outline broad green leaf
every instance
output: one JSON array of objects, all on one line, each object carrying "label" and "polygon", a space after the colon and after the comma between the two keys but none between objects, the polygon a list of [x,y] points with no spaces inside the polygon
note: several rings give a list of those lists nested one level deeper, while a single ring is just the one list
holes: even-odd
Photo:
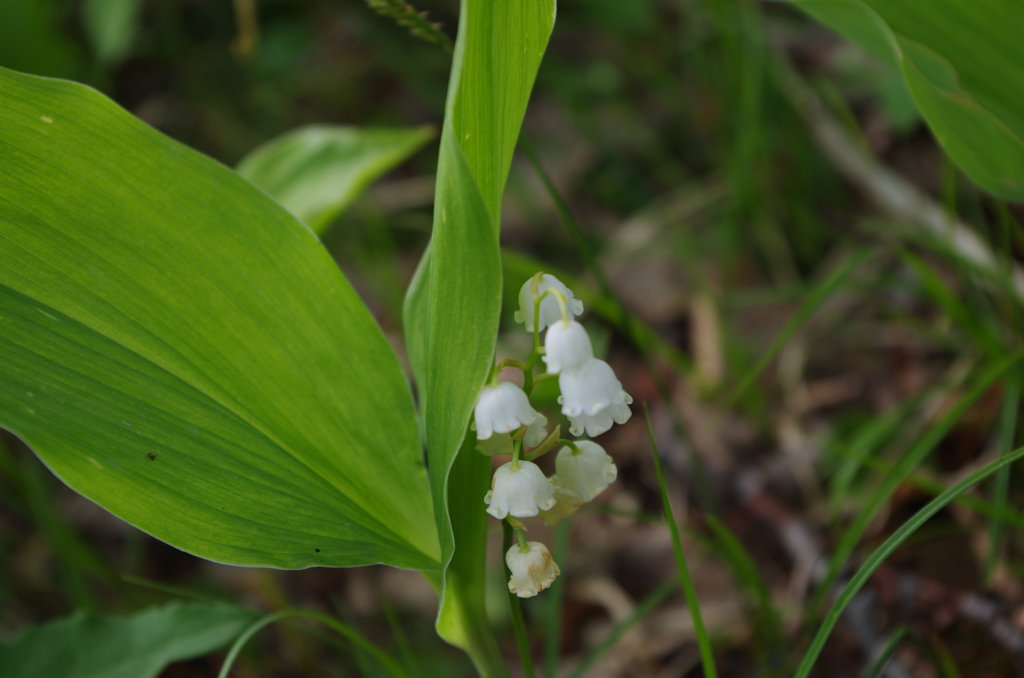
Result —
[{"label": "broad green leaf", "polygon": [[255,618],[251,612],[236,606],[173,602],[163,606],[150,608],[129,616],[95,615],[77,612],[65,618],[23,631],[7,645],[0,645],[0,674],[6,678],[40,678],[44,677],[79,678],[155,678],[167,664],[204,655],[228,643],[242,632]]},{"label": "broad green leaf", "polygon": [[63,482],[129,522],[186,552],[221,562],[289,568],[385,563],[410,568],[438,568],[440,557],[411,396],[397,360],[376,323],[312,232],[270,199],[227,168],[164,137],[88,87],[0,70],[0,425],[22,438]]},{"label": "broad green leaf", "polygon": [[82,24],[97,59],[101,64],[109,66],[118,63],[128,56],[136,33],[141,0],[85,0],[82,5]]},{"label": "broad green leaf", "polygon": [[408,291],[404,316],[410,357],[421,395],[432,488],[445,568],[438,631],[446,640],[468,650],[484,675],[502,675],[507,672],[488,632],[483,602],[483,570],[487,517],[482,500],[488,486],[489,466],[486,458],[469,452],[472,440],[465,441],[473,404],[492,364],[501,304],[501,267],[498,240],[501,197],[529,95],[554,22],[555,0],[526,0],[514,3],[494,3],[489,0],[463,0],[441,139],[431,245]]},{"label": "broad green leaf", "polygon": [[244,158],[237,167],[238,173],[269,194],[307,224],[318,234],[322,234],[336,217],[345,209],[375,180],[407,159],[435,136],[434,128],[429,126],[413,128],[363,128],[322,125],[311,125],[290,131],[261,145]]},{"label": "broad green leaf", "polygon": [[958,0],[789,0],[793,4],[900,70],[916,103],[940,144],[957,164],[978,184],[999,197],[1024,201],[1024,68],[1024,41],[1019,40],[1020,26],[1024,25],[1024,4],[1011,0],[978,0],[968,3]]}]

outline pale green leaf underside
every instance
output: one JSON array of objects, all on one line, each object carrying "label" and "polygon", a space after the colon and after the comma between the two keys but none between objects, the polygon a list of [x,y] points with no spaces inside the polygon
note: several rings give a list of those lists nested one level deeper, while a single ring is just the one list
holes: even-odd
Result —
[{"label": "pale green leaf underside", "polygon": [[148,609],[129,616],[94,615],[77,612],[65,618],[23,631],[7,645],[0,645],[0,674],[6,678],[155,678],[168,664],[204,655],[226,644],[238,635],[255,618],[252,613],[234,606],[190,603],[172,603]]},{"label": "pale green leaf underside", "polygon": [[966,174],[988,191],[1005,199],[1024,200],[1024,67],[1024,42],[1020,38],[1020,29],[1024,24],[1024,4],[1012,0],[935,0],[927,3],[916,0],[790,0],[793,4],[900,70],[916,103],[941,145]]},{"label": "pale green leaf underside", "polygon": [[483,501],[490,466],[484,457],[460,452],[477,394],[492,364],[501,304],[501,271],[498,239],[501,197],[532,86],[555,21],[555,0],[529,0],[513,3],[495,3],[488,0],[463,0],[441,141],[431,245],[408,291],[405,309],[406,333],[412,367],[420,386],[433,494],[446,572],[438,632],[449,641],[473,652],[479,669],[486,671],[485,639],[473,639],[476,626],[487,623],[483,608],[483,562],[487,524]]},{"label": "pale green leaf underside", "polygon": [[201,557],[229,563],[293,568],[383,563],[416,568],[437,568],[440,555],[410,393],[398,363],[377,325],[314,235],[286,211],[227,168],[160,135],[88,87],[0,71],[0,424],[22,438],[59,477],[78,491],[154,536]]},{"label": "pale green leaf underside", "polygon": [[345,209],[377,178],[406,160],[435,136],[434,128],[429,126],[413,128],[363,128],[323,125],[311,125],[290,131],[263,144],[246,156],[237,166],[238,173],[265,191],[307,224],[318,234],[322,234],[336,217]]}]

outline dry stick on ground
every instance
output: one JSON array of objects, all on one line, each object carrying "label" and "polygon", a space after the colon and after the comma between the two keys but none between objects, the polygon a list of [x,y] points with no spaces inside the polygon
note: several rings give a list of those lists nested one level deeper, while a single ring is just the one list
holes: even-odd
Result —
[{"label": "dry stick on ground", "polygon": [[[998,273],[1001,268],[1000,262],[988,244],[968,226],[900,175],[877,161],[862,146],[855,142],[828,110],[810,86],[804,81],[780,49],[776,49],[777,57],[770,60],[770,70],[782,92],[808,126],[820,149],[837,171],[858,188],[881,210],[895,220],[920,227],[955,250],[966,260],[979,267]],[[1024,301],[1024,269],[1013,263],[1011,275],[1013,291],[1018,300]]]}]

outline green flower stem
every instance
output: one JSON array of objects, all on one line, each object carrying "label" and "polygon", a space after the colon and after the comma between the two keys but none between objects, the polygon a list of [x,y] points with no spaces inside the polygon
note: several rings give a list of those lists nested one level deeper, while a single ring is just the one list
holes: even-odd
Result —
[{"label": "green flower stem", "polygon": [[574,441],[566,439],[560,439],[557,443],[569,447],[572,451],[572,455],[577,455],[581,454],[581,451]]},{"label": "green flower stem", "polygon": [[702,618],[696,593],[681,544],[678,529],[671,506],[660,457],[655,440],[648,410],[645,402],[644,410],[651,447],[666,520],[671,536],[682,586],[692,618],[705,678],[717,678],[717,671],[709,638]]},{"label": "green flower stem", "polygon": [[[509,591],[507,595],[516,639],[522,665],[524,678],[534,678],[534,673],[528,638],[526,631],[519,599],[516,595]],[[508,522],[503,521],[503,555],[512,547],[512,535],[514,530],[519,541],[521,549],[525,544],[525,539],[521,531],[512,527]],[[511,578],[511,572],[506,562],[504,568],[506,577]]]},{"label": "green flower stem", "polygon": [[532,370],[532,366],[525,362],[513,359],[504,359],[495,366],[491,374],[490,383],[492,384],[496,383],[501,372],[507,367],[513,367],[522,371],[525,375],[527,372]]},{"label": "green flower stem", "polygon": [[513,440],[513,454],[511,464],[511,469],[516,472],[519,468],[519,461],[522,450],[523,445],[522,440]]}]

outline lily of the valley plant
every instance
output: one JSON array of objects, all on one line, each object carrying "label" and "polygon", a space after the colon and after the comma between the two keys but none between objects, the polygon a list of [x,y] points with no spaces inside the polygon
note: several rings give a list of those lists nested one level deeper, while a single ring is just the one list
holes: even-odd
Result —
[{"label": "lily of the valley plant", "polygon": [[[533,349],[526,361],[507,359],[499,362],[477,398],[474,413],[479,452],[490,455],[511,455],[511,460],[494,471],[490,490],[483,499],[489,514],[510,524],[519,542],[511,546],[504,557],[511,573],[508,590],[523,598],[535,596],[549,586],[561,572],[543,543],[526,540],[524,518],[541,517],[545,523],[552,526],[573,515],[585,503],[593,500],[617,478],[617,467],[601,445],[589,440],[561,439],[559,426],[549,435],[546,430],[547,418],[532,407],[528,396],[538,382],[558,376],[562,395],[558,398],[562,413],[569,418],[572,436],[597,436],[630,419],[632,399],[623,389],[608,363],[594,357],[592,345],[584,327],[573,318],[583,312],[583,305],[565,285],[549,274],[538,273],[523,284],[519,294],[520,308],[514,317],[534,336]],[[534,461],[559,445],[553,476],[547,478]],[[498,378],[505,366],[522,370],[525,388]],[[535,377],[533,373],[540,358],[548,370]],[[543,347],[539,334],[546,329]]]}]

